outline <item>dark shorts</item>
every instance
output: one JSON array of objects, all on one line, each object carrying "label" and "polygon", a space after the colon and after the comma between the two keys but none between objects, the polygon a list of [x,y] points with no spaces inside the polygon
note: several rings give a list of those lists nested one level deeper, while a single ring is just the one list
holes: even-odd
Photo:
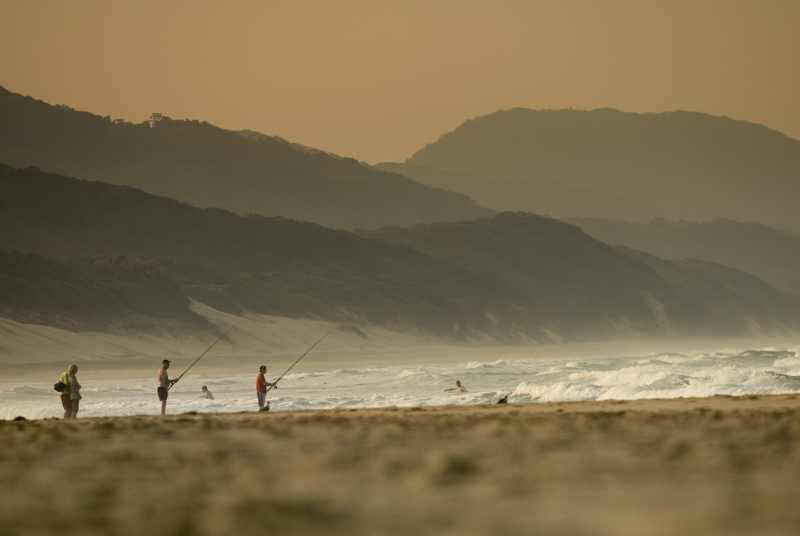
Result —
[{"label": "dark shorts", "polygon": [[157,390],[158,397],[161,402],[166,401],[168,397],[168,389],[163,387],[158,387]]}]

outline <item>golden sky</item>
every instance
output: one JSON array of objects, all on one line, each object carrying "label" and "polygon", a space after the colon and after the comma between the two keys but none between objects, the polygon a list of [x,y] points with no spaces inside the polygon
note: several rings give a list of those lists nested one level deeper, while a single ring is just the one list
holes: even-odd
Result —
[{"label": "golden sky", "polygon": [[509,107],[554,108],[614,107],[631,111],[694,110],[760,122],[800,139],[800,0],[684,0],[438,1],[396,0],[240,1],[0,0],[0,84],[13,91],[105,115],[139,121],[156,111],[173,117],[204,119],[228,129],[248,128],[371,162],[402,159],[470,117]]}]

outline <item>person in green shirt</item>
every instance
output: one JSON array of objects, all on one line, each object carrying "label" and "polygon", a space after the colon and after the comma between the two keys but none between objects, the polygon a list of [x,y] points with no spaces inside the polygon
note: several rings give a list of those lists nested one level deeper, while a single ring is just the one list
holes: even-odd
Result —
[{"label": "person in green shirt", "polygon": [[82,397],[80,393],[81,386],[77,379],[78,366],[72,363],[59,377],[59,381],[66,386],[60,395],[61,400],[64,411],[64,419],[76,418],[79,408],[79,402]]}]

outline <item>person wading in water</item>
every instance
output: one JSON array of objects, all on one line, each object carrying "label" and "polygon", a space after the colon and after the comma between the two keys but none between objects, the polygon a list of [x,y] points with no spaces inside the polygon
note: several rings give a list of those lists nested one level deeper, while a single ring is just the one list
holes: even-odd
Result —
[{"label": "person wading in water", "polygon": [[467,390],[460,380],[456,380],[456,386],[451,388],[447,388],[443,391],[450,392],[454,392],[465,393],[468,391]]},{"label": "person wading in water", "polygon": [[167,371],[170,365],[170,361],[165,358],[162,362],[162,366],[159,371],[158,376],[158,386],[157,391],[158,397],[161,402],[161,414],[163,417],[166,413],[166,408],[169,388],[177,381],[175,380],[170,380]]}]

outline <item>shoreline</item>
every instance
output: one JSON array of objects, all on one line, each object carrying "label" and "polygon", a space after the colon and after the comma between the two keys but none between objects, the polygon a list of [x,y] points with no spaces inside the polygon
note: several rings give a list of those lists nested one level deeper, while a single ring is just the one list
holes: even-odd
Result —
[{"label": "shoreline", "polygon": [[[256,415],[265,417],[276,416],[318,417],[344,415],[367,417],[388,413],[436,413],[447,414],[468,413],[473,411],[522,412],[528,414],[614,412],[622,411],[643,412],[685,411],[774,409],[783,408],[800,410],[800,393],[762,395],[716,395],[705,397],[689,397],[638,399],[616,399],[546,402],[520,402],[504,404],[466,404],[340,408],[255,411],[219,411],[215,412],[191,411],[176,413],[169,413],[164,417],[152,414],[117,415],[79,417],[68,422],[96,422],[119,419],[182,419],[187,417],[208,418],[223,418],[249,417]],[[63,421],[61,417],[28,418],[23,416],[23,421],[15,421],[16,417],[8,419],[0,418],[0,422],[24,422],[37,423]]]}]

